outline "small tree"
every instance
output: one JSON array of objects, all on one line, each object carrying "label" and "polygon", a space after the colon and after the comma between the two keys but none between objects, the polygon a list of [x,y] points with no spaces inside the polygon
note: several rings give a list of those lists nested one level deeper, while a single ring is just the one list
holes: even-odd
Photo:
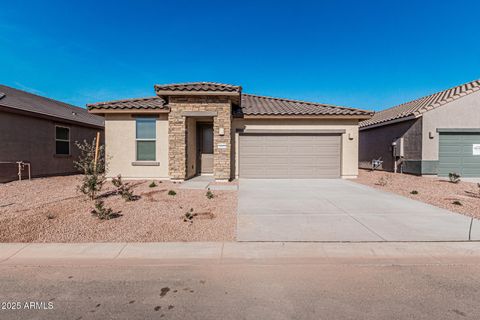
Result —
[{"label": "small tree", "polygon": [[81,153],[77,161],[74,161],[74,166],[83,173],[82,184],[78,186],[78,190],[89,197],[92,201],[95,199],[97,193],[100,192],[106,180],[105,173],[106,165],[104,147],[103,145],[99,147],[97,163],[95,165],[95,153],[96,139],[94,138],[91,144],[85,140],[81,143],[77,141],[74,143]]}]

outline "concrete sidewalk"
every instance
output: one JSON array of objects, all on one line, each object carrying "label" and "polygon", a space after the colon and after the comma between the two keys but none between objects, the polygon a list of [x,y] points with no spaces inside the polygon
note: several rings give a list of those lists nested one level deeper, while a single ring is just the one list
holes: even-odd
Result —
[{"label": "concrete sidewalk", "polygon": [[302,261],[315,260],[320,263],[328,263],[335,259],[343,259],[347,261],[374,261],[384,263],[396,263],[401,260],[416,259],[422,259],[428,263],[437,263],[441,261],[455,261],[455,259],[471,259],[480,262],[480,242],[427,242],[403,243],[399,242],[355,243],[297,243],[263,242],[257,243],[213,242],[170,243],[101,243],[51,244],[0,244],[0,264],[4,265],[27,264],[42,264],[57,261],[76,263],[83,261],[110,262],[138,262],[169,263],[181,261],[215,261],[219,263],[242,260],[259,261],[267,259],[276,259],[289,260],[295,263]]}]

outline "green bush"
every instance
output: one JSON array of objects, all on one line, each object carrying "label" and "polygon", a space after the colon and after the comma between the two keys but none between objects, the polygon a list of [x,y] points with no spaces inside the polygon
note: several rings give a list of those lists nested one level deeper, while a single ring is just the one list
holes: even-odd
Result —
[{"label": "green bush", "polygon": [[128,183],[123,183],[120,173],[117,177],[112,179],[112,184],[117,188],[116,192],[126,201],[131,201],[136,200],[137,197],[134,195],[132,189],[131,191],[132,186]]},{"label": "green bush", "polygon": [[420,193],[416,190],[412,190],[410,193],[410,194],[414,195],[418,195],[416,194]]},{"label": "green bush", "polygon": [[212,191],[208,190],[206,194],[206,196],[209,200],[210,199],[214,198],[214,195]]},{"label": "green bush", "polygon": [[177,193],[173,190],[169,190],[168,193],[168,195],[173,196],[175,196]]},{"label": "green bush", "polygon": [[460,201],[456,200],[451,203],[458,206],[462,206],[463,205]]},{"label": "green bush", "polygon": [[114,213],[112,209],[110,208],[105,207],[104,202],[105,201],[100,200],[96,200],[95,203],[93,211],[92,209],[92,214],[102,220],[108,220],[114,218],[118,216],[118,214]]},{"label": "green bush", "polygon": [[150,188],[153,188],[157,186],[158,185],[154,182],[156,181],[152,181],[149,185]]}]

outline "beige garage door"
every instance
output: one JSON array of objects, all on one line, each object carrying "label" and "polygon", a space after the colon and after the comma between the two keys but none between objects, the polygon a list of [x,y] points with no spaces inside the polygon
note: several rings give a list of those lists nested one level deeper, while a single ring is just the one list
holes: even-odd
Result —
[{"label": "beige garage door", "polygon": [[341,136],[338,134],[326,135],[328,134],[281,134],[244,134],[240,136],[239,149],[239,176],[242,178],[340,178],[341,156]]}]

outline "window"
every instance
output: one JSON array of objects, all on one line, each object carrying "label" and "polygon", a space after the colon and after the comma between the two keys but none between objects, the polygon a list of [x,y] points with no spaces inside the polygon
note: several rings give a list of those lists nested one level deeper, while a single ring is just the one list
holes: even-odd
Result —
[{"label": "window", "polygon": [[55,129],[55,134],[56,152],[54,152],[58,155],[69,155],[70,153],[70,129],[67,127],[56,126]]},{"label": "window", "polygon": [[136,161],[156,161],[156,118],[136,118]]}]

